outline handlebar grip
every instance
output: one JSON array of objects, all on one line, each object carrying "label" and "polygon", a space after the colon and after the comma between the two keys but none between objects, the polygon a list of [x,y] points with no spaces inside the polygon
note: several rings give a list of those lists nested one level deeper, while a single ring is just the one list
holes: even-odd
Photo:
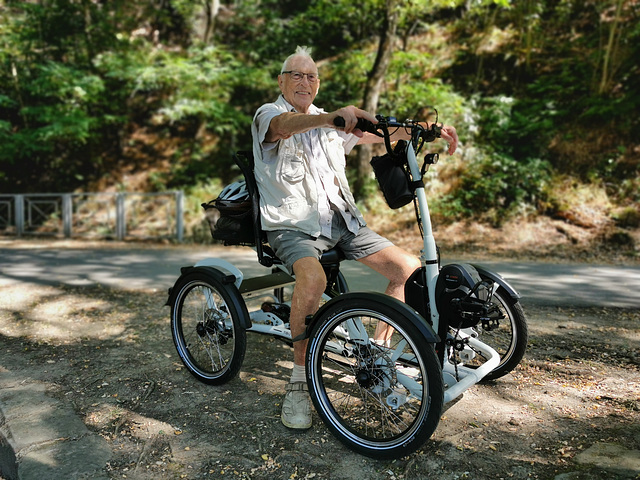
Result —
[{"label": "handlebar grip", "polygon": [[339,116],[338,116],[336,117],[335,117],[333,122],[335,126],[341,128],[345,126],[345,121],[343,117]]},{"label": "handlebar grip", "polygon": [[[357,125],[356,123],[356,128],[364,132],[375,132],[375,126],[372,122],[367,120],[363,118],[358,118]],[[345,121],[342,116],[335,117],[333,122],[336,127],[343,128],[345,125]]]}]

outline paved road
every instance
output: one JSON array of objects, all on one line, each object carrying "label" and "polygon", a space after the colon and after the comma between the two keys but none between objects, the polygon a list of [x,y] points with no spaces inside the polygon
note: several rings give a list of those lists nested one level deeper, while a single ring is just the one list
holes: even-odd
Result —
[{"label": "paved road", "polygon": [[[6,282],[21,281],[39,284],[54,284],[85,285],[100,284],[118,288],[164,290],[171,286],[179,274],[180,267],[193,264],[206,257],[220,257],[232,263],[242,270],[246,278],[269,272],[257,263],[255,253],[247,248],[200,246],[166,248],[116,245],[112,246],[50,248],[44,244],[26,245],[7,242],[0,244],[0,285]],[[511,262],[483,262],[475,258],[473,261],[501,274],[521,293],[523,305],[573,306],[577,307],[592,306],[640,308],[640,267],[601,265]],[[385,279],[356,262],[345,262],[343,269],[351,290],[384,290]],[[444,258],[443,263],[450,263],[457,260]]]}]

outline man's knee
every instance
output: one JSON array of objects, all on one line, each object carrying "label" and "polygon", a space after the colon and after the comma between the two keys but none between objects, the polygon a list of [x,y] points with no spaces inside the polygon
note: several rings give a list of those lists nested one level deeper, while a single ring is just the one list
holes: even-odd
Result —
[{"label": "man's knee", "polygon": [[413,255],[407,253],[404,262],[404,266],[403,271],[406,276],[407,280],[417,269],[421,267],[421,262],[419,258]]},{"label": "man's knee", "polygon": [[421,264],[420,260],[415,256],[396,246],[391,246],[362,259],[361,262],[364,263],[385,276],[392,284],[403,284]]},{"label": "man's knee", "polygon": [[327,279],[323,268],[319,261],[314,257],[305,257],[296,261],[293,265],[293,270],[295,275],[296,281],[294,288],[297,294],[309,298],[320,297],[326,288]]},{"label": "man's knee", "polygon": [[409,256],[403,259],[398,259],[398,261],[395,268],[392,269],[392,274],[388,278],[392,283],[404,285],[411,276],[421,265],[419,259]]}]

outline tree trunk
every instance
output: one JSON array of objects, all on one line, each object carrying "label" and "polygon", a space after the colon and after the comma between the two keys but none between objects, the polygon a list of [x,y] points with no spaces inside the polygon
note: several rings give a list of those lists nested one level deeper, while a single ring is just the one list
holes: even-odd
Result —
[{"label": "tree trunk", "polygon": [[[380,37],[376,58],[366,84],[362,108],[369,112],[375,113],[379,102],[380,93],[383,87],[388,67],[394,50],[398,20],[398,13],[397,8],[398,0],[386,0],[386,13]],[[372,149],[370,145],[360,145],[357,155],[357,175],[353,186],[356,199],[362,198],[365,192],[365,188],[372,174],[370,163]]]},{"label": "tree trunk", "polygon": [[205,19],[204,23],[205,23],[203,35],[203,41],[205,44],[209,44],[213,36],[215,29],[216,18],[219,12],[220,8],[220,0],[214,0],[210,1],[206,1],[204,11]]},{"label": "tree trunk", "polygon": [[609,89],[613,76],[614,67],[612,65],[616,56],[617,44],[616,37],[618,33],[617,29],[619,25],[620,21],[622,6],[624,0],[618,0],[614,19],[610,27],[608,40],[604,54],[602,72],[599,89],[599,94],[605,94]]}]

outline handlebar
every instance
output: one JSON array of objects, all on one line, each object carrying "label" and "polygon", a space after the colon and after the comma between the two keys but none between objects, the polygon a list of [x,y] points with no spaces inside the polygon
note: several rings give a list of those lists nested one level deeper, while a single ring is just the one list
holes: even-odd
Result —
[{"label": "handlebar", "polygon": [[[375,128],[375,124],[363,118],[358,118],[357,125],[356,123],[356,128],[364,132],[368,132],[376,134],[377,130]],[[345,125],[345,121],[343,117],[337,116],[333,122],[336,127],[343,128]]]},{"label": "handlebar", "polygon": [[[421,123],[418,121],[409,119],[399,123],[395,117],[387,117],[380,115],[376,115],[377,124],[363,118],[358,118],[356,128],[364,132],[368,132],[383,138],[387,152],[393,156],[393,151],[390,138],[393,133],[388,130],[393,129],[404,129],[410,135],[411,141],[417,154],[421,148],[424,142],[432,142],[441,136],[442,124],[437,123],[437,110],[436,113],[436,122],[429,124],[425,122]],[[341,128],[345,126],[344,117],[336,116],[333,123],[336,127]]]}]

